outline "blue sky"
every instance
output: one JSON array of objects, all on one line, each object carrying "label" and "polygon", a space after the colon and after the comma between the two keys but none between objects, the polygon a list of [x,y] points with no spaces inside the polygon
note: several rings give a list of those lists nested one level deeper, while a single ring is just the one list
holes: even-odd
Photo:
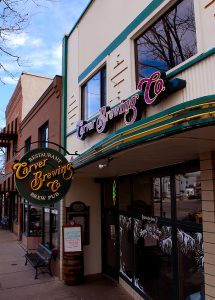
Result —
[{"label": "blue sky", "polygon": [[[89,0],[56,0],[50,1],[40,0],[41,6],[35,6],[32,2],[24,9],[30,13],[29,24],[21,34],[8,37],[9,41],[8,41],[10,49],[21,57],[22,64],[20,68],[16,63],[10,61],[6,61],[7,69],[15,75],[16,80],[13,80],[1,71],[0,70],[0,75],[6,84],[4,85],[0,83],[0,127],[4,122],[4,112],[8,102],[15,88],[18,79],[22,71],[44,75],[53,76],[57,74],[61,74],[62,39],[65,34],[69,33],[75,23],[89,2]],[[4,57],[0,56],[1,61]]]}]

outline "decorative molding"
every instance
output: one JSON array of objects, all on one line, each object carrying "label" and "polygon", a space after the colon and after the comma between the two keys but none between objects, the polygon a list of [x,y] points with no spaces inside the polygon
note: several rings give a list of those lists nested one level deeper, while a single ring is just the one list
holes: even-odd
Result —
[{"label": "decorative molding", "polygon": [[175,106],[150,117],[141,120],[131,125],[122,128],[116,131],[80,155],[74,162],[75,169],[77,169],[92,162],[135,145],[145,143],[151,140],[159,139],[179,133],[186,130],[190,130],[197,127],[211,125],[215,123],[215,95],[209,95],[192,100]]}]

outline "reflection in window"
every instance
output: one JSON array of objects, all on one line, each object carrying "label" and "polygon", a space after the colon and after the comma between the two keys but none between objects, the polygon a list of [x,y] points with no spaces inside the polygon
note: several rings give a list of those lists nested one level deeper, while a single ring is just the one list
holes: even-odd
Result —
[{"label": "reflection in window", "polygon": [[104,199],[104,203],[105,207],[106,207],[110,208],[114,206],[113,195],[113,182],[115,181],[111,180],[107,182],[104,185],[104,196],[103,194]]},{"label": "reflection in window", "polygon": [[51,228],[52,238],[52,242],[51,240],[52,247],[57,247],[58,245],[58,210],[56,209],[51,209]]},{"label": "reflection in window", "polygon": [[148,216],[152,215],[153,207],[152,197],[153,193],[152,186],[152,179],[153,178],[142,175],[138,175],[133,178],[133,203],[132,205],[135,211],[143,214]]},{"label": "reflection in window", "polygon": [[39,146],[42,147],[48,148],[49,132],[48,122],[47,122],[39,128]]},{"label": "reflection in window", "polygon": [[31,137],[29,137],[29,138],[25,140],[25,153],[29,152],[31,149]]},{"label": "reflection in window", "polygon": [[42,212],[41,208],[35,206],[29,205],[29,235],[32,236],[41,236],[41,212]]},{"label": "reflection in window", "polygon": [[134,235],[135,247],[134,251],[135,267],[134,273],[135,281],[135,286],[142,291],[152,299],[163,300],[173,300],[172,281],[172,246],[171,227],[157,225],[156,221],[144,221],[136,219],[134,221]]},{"label": "reflection in window", "polygon": [[54,208],[44,208],[43,221],[43,242],[47,247],[51,249],[58,246],[58,210]]},{"label": "reflection in window", "polygon": [[178,268],[180,276],[180,280],[179,289],[180,299],[193,299],[195,294],[196,299],[203,299],[204,291],[204,278],[203,271],[204,273],[203,260],[204,260],[203,247],[202,233],[196,232],[189,232],[178,229],[177,233],[178,247],[179,251],[178,252]]},{"label": "reflection in window", "polygon": [[130,281],[132,281],[133,271],[132,249],[133,249],[132,236],[131,218],[121,215],[119,216],[120,236],[120,272]]},{"label": "reflection in window", "polygon": [[[203,268],[204,256],[202,240],[201,197],[200,173],[197,161],[190,164],[174,166],[165,171],[160,171],[155,177],[155,171],[118,178],[119,220],[119,231],[120,275],[132,286],[139,290],[141,294],[148,296],[149,299],[158,300],[169,300],[178,299],[182,300],[199,299],[201,295],[204,295],[204,287]],[[110,235],[109,239],[110,243],[105,245],[105,250],[110,253],[114,253],[115,237],[115,225],[111,214],[106,214],[106,219],[105,236]],[[112,196],[112,180],[105,184],[104,198],[104,202],[106,206],[113,209]],[[109,264],[117,265],[113,255]],[[169,175],[167,176],[160,176],[162,174]],[[105,198],[109,196],[109,201]]]},{"label": "reflection in window", "polygon": [[13,211],[13,221],[18,222],[18,196],[16,195],[14,196]]},{"label": "reflection in window", "polygon": [[130,178],[126,177],[122,177],[124,178],[120,178],[118,186],[119,205],[120,210],[124,211],[128,211],[130,209],[131,205],[131,189]]},{"label": "reflection in window", "polygon": [[100,107],[104,106],[106,103],[106,68],[103,68],[90,79],[88,80],[86,84],[83,85],[82,90],[82,117],[85,121],[86,120],[92,117],[99,112]]},{"label": "reflection in window", "polygon": [[137,51],[138,74],[137,79],[139,80],[144,77],[147,77],[156,71],[165,72],[181,63],[197,53],[196,40],[196,33],[193,0],[184,0],[167,13],[156,23],[139,37],[136,41]]},{"label": "reflection in window", "polygon": [[28,205],[26,201],[25,200],[23,207],[23,231],[27,236],[28,232]]},{"label": "reflection in window", "polygon": [[50,244],[50,210],[49,208],[45,208],[44,211],[44,242],[48,247],[52,246]]},{"label": "reflection in window", "polygon": [[185,221],[189,221],[197,223],[202,223],[202,211],[201,206],[202,208],[201,197],[201,190],[200,173],[198,170],[197,172],[193,172],[189,173],[179,174],[175,176],[176,192],[177,217],[178,220]]},{"label": "reflection in window", "polygon": [[171,218],[171,203],[170,184],[170,177],[168,176],[164,177],[161,177],[153,178],[153,189],[154,209],[154,216],[162,217],[167,218]]}]

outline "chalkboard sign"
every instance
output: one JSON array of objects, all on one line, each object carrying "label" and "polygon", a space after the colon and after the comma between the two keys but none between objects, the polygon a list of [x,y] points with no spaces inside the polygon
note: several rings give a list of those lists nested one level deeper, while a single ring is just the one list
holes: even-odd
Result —
[{"label": "chalkboard sign", "polygon": [[70,226],[67,225],[63,226],[63,252],[66,253],[81,252],[82,250],[82,230],[80,225],[75,225],[77,224]]}]

